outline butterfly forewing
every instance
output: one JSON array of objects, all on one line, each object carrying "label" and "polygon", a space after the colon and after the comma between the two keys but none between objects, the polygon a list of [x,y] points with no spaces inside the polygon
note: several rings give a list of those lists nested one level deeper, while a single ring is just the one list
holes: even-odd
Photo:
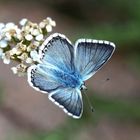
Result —
[{"label": "butterfly forewing", "polygon": [[43,44],[40,49],[39,53],[41,57],[41,61],[45,64],[46,63],[50,63],[50,64],[55,66],[61,69],[64,69],[71,68],[73,61],[73,46],[72,46],[70,41],[63,35],[56,33],[54,34],[47,38],[47,39]]},{"label": "butterfly forewing", "polygon": [[84,81],[88,79],[93,75],[108,61],[112,54],[115,48],[115,45],[113,43],[106,41],[94,40],[90,40],[80,39],[76,42],[75,46],[74,63],[76,68],[83,78]]}]

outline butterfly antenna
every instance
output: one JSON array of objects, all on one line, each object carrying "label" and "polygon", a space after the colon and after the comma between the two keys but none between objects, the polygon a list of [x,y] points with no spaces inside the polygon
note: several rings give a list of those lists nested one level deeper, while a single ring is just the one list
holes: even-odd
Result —
[{"label": "butterfly antenna", "polygon": [[[95,110],[92,105],[90,100],[89,99],[85,91],[85,88],[83,91],[84,95],[85,94],[88,104],[89,105],[92,112],[96,111]],[[87,90],[87,89],[86,88],[86,90]]]}]

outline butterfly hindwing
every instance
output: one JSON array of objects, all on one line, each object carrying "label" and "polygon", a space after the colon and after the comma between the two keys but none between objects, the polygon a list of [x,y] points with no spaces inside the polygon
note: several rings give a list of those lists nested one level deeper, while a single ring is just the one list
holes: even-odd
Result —
[{"label": "butterfly hindwing", "polygon": [[109,59],[112,55],[114,51],[115,47],[114,43],[106,41],[98,40],[83,39],[79,39],[76,43],[75,45],[74,60],[75,66],[83,78],[84,81],[88,79],[98,71]]},{"label": "butterfly hindwing", "polygon": [[44,93],[48,93],[57,89],[62,86],[56,79],[53,74],[53,71],[56,70],[52,68],[47,65],[41,64],[37,64],[39,65],[34,65],[28,68],[28,81],[31,87],[33,87],[35,89]]},{"label": "butterfly hindwing", "polygon": [[55,103],[57,105],[62,108],[63,108],[64,112],[73,117],[74,118],[80,118],[82,114],[83,110],[83,105],[81,93],[79,89],[65,88],[61,88],[63,89],[59,88],[61,89],[55,91],[55,92],[50,94],[49,97],[49,99]]}]

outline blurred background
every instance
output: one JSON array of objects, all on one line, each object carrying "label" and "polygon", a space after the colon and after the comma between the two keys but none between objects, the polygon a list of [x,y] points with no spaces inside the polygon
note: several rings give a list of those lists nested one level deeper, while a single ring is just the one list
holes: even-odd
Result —
[{"label": "blurred background", "polygon": [[88,88],[87,93],[95,109],[95,113],[92,113],[84,96],[84,113],[82,118],[78,120],[73,119],[64,114],[62,110],[49,101],[47,95],[41,94],[30,87],[27,82],[27,78],[25,77],[20,78],[14,75],[10,69],[11,65],[5,65],[1,60],[0,65],[0,140],[72,140],[140,140],[140,9],[140,0],[107,0],[58,0],[60,1],[52,0],[26,0],[22,1],[14,0],[11,1],[7,0],[0,0],[0,22],[13,22],[18,23],[19,20],[25,17],[34,22],[39,22],[43,19],[49,16],[54,20],[55,20],[57,25],[53,32],[59,32],[65,34],[68,38],[74,42],[79,38],[88,38],[109,40],[116,44],[116,50],[110,61],[93,77],[85,83]]}]

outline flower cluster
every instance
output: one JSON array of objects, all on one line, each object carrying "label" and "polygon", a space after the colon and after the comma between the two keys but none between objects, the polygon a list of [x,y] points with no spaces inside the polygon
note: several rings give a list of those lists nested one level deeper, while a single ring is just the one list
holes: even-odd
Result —
[{"label": "flower cluster", "polygon": [[36,55],[37,57],[37,50],[41,45],[46,37],[48,33],[52,31],[52,27],[56,26],[56,23],[49,17],[45,19],[38,24],[32,22],[27,19],[23,19],[19,22],[20,26],[20,27],[11,22],[6,24],[2,23],[0,23],[0,59],[2,59],[5,64],[9,64],[11,61],[15,61],[19,63],[18,64],[10,69],[15,73],[13,74],[17,74],[20,76],[26,74],[27,68],[31,65],[38,61]]}]

